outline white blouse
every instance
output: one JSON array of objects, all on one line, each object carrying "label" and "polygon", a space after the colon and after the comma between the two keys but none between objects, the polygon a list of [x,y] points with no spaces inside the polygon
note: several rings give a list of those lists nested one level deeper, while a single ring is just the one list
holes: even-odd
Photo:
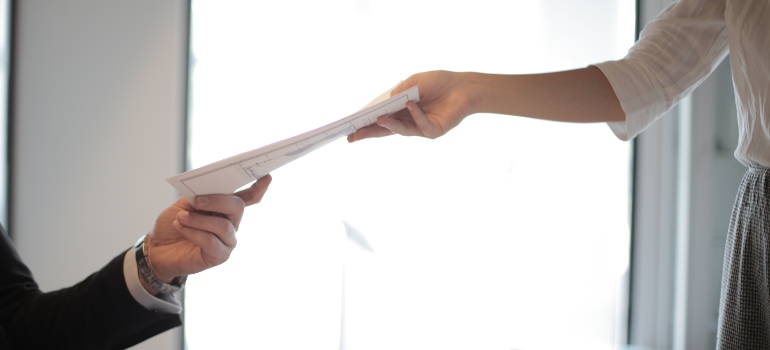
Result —
[{"label": "white blouse", "polygon": [[703,82],[706,78],[730,52],[740,135],[735,157],[745,165],[758,164],[770,168],[770,110],[768,106],[770,99],[770,0],[681,0],[668,7],[643,29],[639,40],[622,60],[606,62],[596,65],[606,76],[619,99],[626,116],[626,122],[612,122],[608,124],[619,138],[627,140],[636,136]]}]

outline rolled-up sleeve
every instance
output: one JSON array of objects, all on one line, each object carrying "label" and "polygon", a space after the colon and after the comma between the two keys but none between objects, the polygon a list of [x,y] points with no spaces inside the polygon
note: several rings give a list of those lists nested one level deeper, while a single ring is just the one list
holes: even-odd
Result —
[{"label": "rolled-up sleeve", "polygon": [[596,65],[607,78],[619,100],[626,117],[625,121],[607,123],[613,132],[622,140],[632,139],[639,134],[703,82],[727,55],[728,51],[727,35],[724,17],[725,1],[692,0],[682,0],[669,6],[644,28],[638,41],[621,60],[604,62]]}]

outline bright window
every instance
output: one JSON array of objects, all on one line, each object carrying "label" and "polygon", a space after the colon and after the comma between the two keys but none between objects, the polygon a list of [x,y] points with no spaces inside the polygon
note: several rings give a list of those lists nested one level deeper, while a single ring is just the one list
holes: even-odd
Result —
[{"label": "bright window", "polygon": [[[228,263],[190,278],[186,294],[185,331],[188,349],[568,349],[612,349],[625,342],[629,234],[628,215],[629,148],[603,124],[567,124],[496,115],[474,115],[444,137],[432,140],[396,136],[350,144],[341,139],[274,172],[272,187],[262,203],[248,210],[239,233],[239,244]],[[412,73],[438,69],[518,74],[576,68],[624,56],[634,39],[634,1],[624,0],[578,1],[561,0],[521,1],[353,0],[229,1],[193,1],[189,155],[193,168],[315,128],[350,114]]]}]

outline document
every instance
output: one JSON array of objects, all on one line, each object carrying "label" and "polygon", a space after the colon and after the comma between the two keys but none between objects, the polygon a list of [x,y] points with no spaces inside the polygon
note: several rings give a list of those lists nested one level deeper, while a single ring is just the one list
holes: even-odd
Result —
[{"label": "document", "polygon": [[195,196],[210,194],[228,194],[266,175],[274,170],[323,146],[342,137],[349,135],[361,128],[375,123],[378,117],[392,114],[405,108],[407,101],[419,101],[418,88],[415,86],[407,90],[391,97],[391,89],[354,114],[308,132],[243,153],[167,178],[167,181],[192,203]]}]

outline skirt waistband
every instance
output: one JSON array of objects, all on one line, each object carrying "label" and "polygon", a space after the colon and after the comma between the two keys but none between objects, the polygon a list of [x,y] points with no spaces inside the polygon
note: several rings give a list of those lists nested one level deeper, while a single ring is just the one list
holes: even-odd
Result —
[{"label": "skirt waistband", "polygon": [[770,168],[757,164],[751,164],[749,167],[749,171],[753,172],[757,172],[766,174],[770,174]]}]

